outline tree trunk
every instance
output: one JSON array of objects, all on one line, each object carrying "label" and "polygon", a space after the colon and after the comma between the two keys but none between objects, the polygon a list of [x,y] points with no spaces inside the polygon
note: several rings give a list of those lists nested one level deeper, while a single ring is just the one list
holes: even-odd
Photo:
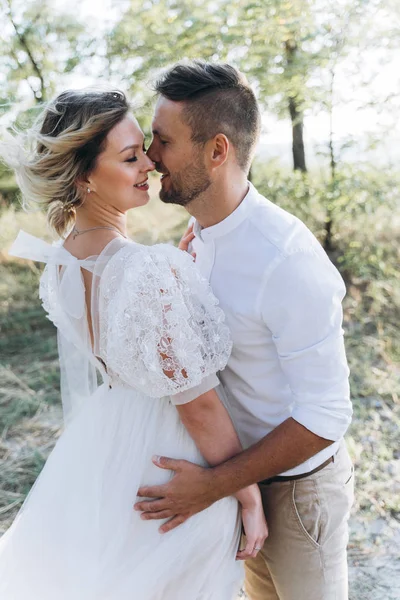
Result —
[{"label": "tree trunk", "polygon": [[[336,190],[337,186],[336,169],[337,165],[336,161],[334,143],[333,105],[334,84],[335,76],[335,72],[333,68],[331,72],[330,99],[329,112],[330,123],[329,140],[330,173],[330,186],[333,194]],[[328,205],[325,223],[325,231],[323,247],[328,254],[332,253],[335,249],[333,239],[333,212],[332,207]],[[330,202],[334,202],[332,198]]]},{"label": "tree trunk", "polygon": [[[290,95],[288,99],[288,104],[289,112],[292,124],[292,150],[294,170],[299,170],[304,173],[307,173],[303,133],[304,125],[300,99],[295,95]],[[290,79],[293,65],[296,58],[297,48],[297,44],[294,38],[291,38],[285,41],[285,50],[287,65],[287,75]]]},{"label": "tree trunk", "polygon": [[[45,89],[45,84],[43,75],[41,69],[39,65],[35,60],[24,33],[20,32],[14,20],[12,13],[12,9],[11,0],[8,0],[8,15],[11,25],[12,25],[21,46],[27,55],[33,71],[39,80],[40,84],[39,90],[34,90],[29,82],[28,83],[32,90],[36,101],[39,103],[44,101],[46,96]],[[19,59],[17,62],[20,65]]]},{"label": "tree trunk", "polygon": [[303,133],[303,114],[299,111],[296,98],[292,97],[289,100],[289,110],[292,123],[292,150],[294,170],[299,170],[305,173],[307,170],[305,156]]}]

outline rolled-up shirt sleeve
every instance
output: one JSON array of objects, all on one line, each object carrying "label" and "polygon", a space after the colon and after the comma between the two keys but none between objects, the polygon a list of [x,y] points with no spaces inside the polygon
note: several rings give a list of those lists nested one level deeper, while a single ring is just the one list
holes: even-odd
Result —
[{"label": "rolled-up shirt sleeve", "polygon": [[346,291],[342,278],[320,249],[300,250],[282,258],[264,282],[261,300],[261,309],[264,322],[271,332],[282,370],[289,384],[293,397],[292,418],[320,437],[334,441],[339,440],[345,433],[351,421],[352,411],[348,379],[349,373],[345,351],[342,324],[342,301]]}]

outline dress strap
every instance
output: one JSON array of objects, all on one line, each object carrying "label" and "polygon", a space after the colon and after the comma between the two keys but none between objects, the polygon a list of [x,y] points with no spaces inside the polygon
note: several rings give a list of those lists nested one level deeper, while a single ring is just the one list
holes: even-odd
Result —
[{"label": "dress strap", "polygon": [[21,230],[10,248],[9,253],[12,256],[18,257],[40,262],[64,265],[66,266],[75,262],[79,262],[79,260],[68,252],[65,248],[57,243],[51,244]]},{"label": "dress strap", "polygon": [[65,267],[61,279],[60,277],[59,298],[60,302],[64,310],[71,316],[77,319],[81,318],[84,314],[85,308],[85,289],[81,271],[81,266],[91,271],[96,260],[86,259],[81,261],[75,257],[62,246],[56,243],[50,244],[21,230],[9,251],[9,255],[17,257],[45,263],[49,265],[61,266]]}]

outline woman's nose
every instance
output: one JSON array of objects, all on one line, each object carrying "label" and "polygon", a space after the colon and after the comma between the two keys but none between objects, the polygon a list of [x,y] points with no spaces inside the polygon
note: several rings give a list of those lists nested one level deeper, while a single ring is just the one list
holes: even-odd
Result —
[{"label": "woman's nose", "polygon": [[147,156],[146,157],[146,161],[147,161],[145,169],[147,172],[155,170],[156,167],[154,162]]}]

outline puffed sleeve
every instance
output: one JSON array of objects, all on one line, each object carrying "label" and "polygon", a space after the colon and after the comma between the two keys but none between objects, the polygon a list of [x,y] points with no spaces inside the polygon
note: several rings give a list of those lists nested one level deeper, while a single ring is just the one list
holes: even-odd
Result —
[{"label": "puffed sleeve", "polygon": [[[118,252],[109,262],[102,275],[100,287],[99,309],[100,355],[110,373],[114,374],[127,385],[140,391],[151,397],[170,397],[175,404],[185,403],[219,384],[216,372],[225,367],[231,351],[230,331],[224,322],[224,315],[206,280],[202,277],[189,255],[171,246],[162,244],[150,248],[131,244]],[[193,388],[196,392],[192,397],[188,391]]]}]

